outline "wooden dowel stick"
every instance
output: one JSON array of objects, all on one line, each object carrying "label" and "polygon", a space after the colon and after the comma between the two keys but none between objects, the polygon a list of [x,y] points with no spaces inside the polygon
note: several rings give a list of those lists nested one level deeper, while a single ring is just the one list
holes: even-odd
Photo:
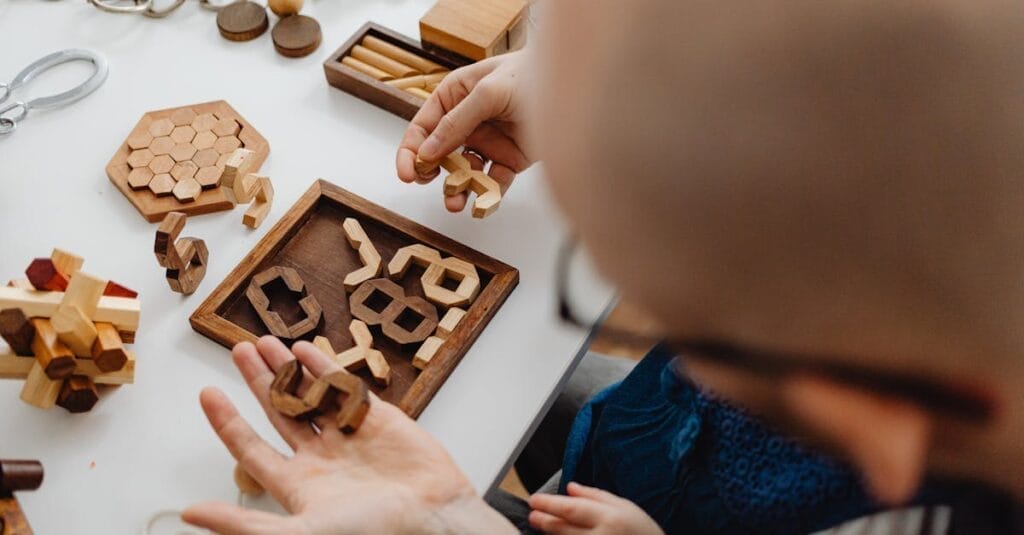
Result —
[{"label": "wooden dowel stick", "polygon": [[342,59],[342,63],[374,78],[381,81],[388,81],[394,79],[392,75],[384,71],[350,56],[347,56]]},{"label": "wooden dowel stick", "polygon": [[363,39],[362,44],[366,48],[388,57],[394,60],[414,68],[423,73],[438,73],[448,69],[438,64],[395,45],[373,36],[368,35]]},{"label": "wooden dowel stick", "polygon": [[391,74],[396,77],[406,77],[422,73],[412,67],[364,47],[360,45],[355,45],[349,55],[354,58]]}]

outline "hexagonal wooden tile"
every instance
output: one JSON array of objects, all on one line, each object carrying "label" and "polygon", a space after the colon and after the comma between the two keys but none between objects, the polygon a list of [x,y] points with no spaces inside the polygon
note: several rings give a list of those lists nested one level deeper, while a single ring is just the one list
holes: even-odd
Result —
[{"label": "hexagonal wooden tile", "polygon": [[169,154],[175,162],[183,162],[192,160],[198,150],[190,143],[179,143],[171,150]]},{"label": "hexagonal wooden tile", "polygon": [[[269,154],[269,143],[225,101],[216,101],[155,111],[144,114],[105,168],[109,178],[148,222],[159,222],[172,210],[194,215],[232,209],[234,204],[218,184],[223,163],[235,148],[242,147],[254,151],[254,170],[258,170]],[[133,158],[139,171],[134,174],[128,156],[145,149]],[[178,190],[184,203],[170,193],[182,182],[188,182]],[[143,180],[150,172],[153,177],[144,185]],[[202,189],[195,193],[197,183]]]},{"label": "hexagonal wooden tile", "polygon": [[128,157],[127,160],[128,165],[132,168],[137,168],[144,167],[150,164],[154,158],[154,154],[148,149],[140,149],[131,152]]}]

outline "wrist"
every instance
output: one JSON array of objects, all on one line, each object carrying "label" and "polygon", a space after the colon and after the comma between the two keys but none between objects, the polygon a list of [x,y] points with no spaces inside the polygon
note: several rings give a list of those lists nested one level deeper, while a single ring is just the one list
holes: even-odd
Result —
[{"label": "wrist", "polygon": [[474,493],[458,497],[435,510],[429,525],[430,533],[447,534],[480,533],[504,533],[515,534],[519,533],[507,519],[491,507],[487,505],[485,501]]}]

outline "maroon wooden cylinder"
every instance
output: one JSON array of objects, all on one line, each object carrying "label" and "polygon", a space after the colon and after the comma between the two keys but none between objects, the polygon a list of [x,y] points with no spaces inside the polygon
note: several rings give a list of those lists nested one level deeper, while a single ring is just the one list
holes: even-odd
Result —
[{"label": "maroon wooden cylinder", "polygon": [[0,460],[0,491],[9,492],[28,490],[34,490],[40,487],[42,483],[44,475],[43,465],[38,461],[30,460]]}]

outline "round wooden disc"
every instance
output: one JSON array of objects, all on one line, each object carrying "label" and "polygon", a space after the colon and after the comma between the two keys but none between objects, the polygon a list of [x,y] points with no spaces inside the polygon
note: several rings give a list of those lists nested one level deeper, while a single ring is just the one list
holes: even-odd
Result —
[{"label": "round wooden disc", "polygon": [[222,36],[228,40],[237,41],[246,41],[254,39],[263,34],[269,26],[269,20],[265,7],[250,1],[239,1],[226,6],[219,11],[217,17],[217,25]]},{"label": "round wooden disc", "polygon": [[272,29],[272,37],[276,50],[281,54],[288,57],[301,57],[309,55],[319,47],[322,37],[320,25],[315,19],[302,15],[293,15],[282,18]]}]

